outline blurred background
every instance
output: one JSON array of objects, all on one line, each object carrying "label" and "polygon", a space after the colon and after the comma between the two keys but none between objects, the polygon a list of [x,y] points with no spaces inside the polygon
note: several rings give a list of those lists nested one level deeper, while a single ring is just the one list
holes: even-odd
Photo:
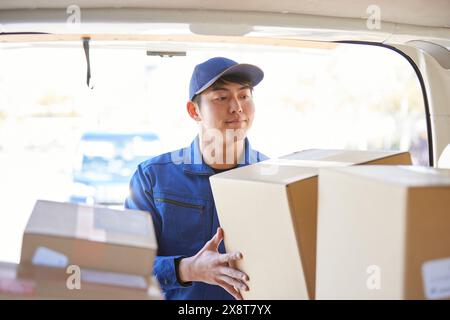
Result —
[{"label": "blurred background", "polygon": [[295,151],[311,148],[410,150],[414,164],[428,165],[428,151],[425,112],[420,84],[412,67],[402,56],[385,48],[361,45],[339,44],[326,47],[287,48],[226,44],[209,47],[200,45],[187,52],[185,56],[165,57],[147,55],[146,43],[116,42],[91,43],[90,57],[93,89],[87,87],[85,55],[80,42],[57,42],[59,43],[0,44],[0,261],[19,262],[23,230],[36,200],[42,199],[121,206],[128,192],[128,182],[138,163],[154,155],[187,146],[197,134],[197,128],[186,112],[190,76],[195,65],[214,56],[224,56],[242,63],[256,64],[265,71],[265,79],[254,89],[256,116],[249,138],[254,148],[272,157],[282,156]]}]

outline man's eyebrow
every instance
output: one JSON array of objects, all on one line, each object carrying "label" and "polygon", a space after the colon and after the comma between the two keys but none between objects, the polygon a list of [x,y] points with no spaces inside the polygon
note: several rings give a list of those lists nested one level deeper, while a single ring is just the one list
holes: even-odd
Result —
[{"label": "man's eyebrow", "polygon": [[225,87],[218,86],[214,86],[210,89],[213,91],[217,91],[222,90],[228,91],[230,90]]}]

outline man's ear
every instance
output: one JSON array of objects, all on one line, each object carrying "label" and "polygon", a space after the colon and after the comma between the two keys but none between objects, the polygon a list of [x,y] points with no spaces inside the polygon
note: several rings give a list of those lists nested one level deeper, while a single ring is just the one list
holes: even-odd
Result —
[{"label": "man's ear", "polygon": [[194,102],[190,101],[188,101],[187,104],[187,111],[190,117],[196,121],[201,121],[201,116],[199,112],[198,108]]}]

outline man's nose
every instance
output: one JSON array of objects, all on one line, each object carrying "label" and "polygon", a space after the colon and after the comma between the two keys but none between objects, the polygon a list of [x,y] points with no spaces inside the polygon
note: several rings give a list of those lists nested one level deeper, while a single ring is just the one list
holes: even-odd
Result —
[{"label": "man's nose", "polygon": [[233,97],[230,101],[230,112],[233,113],[235,112],[240,113],[242,112],[242,106],[240,102],[237,97]]}]

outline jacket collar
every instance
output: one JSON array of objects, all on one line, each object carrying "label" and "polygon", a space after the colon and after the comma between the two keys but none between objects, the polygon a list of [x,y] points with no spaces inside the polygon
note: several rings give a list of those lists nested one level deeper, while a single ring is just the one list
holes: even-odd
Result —
[{"label": "jacket collar", "polygon": [[[197,135],[190,145],[190,146],[183,149],[183,161],[182,163],[184,172],[189,174],[200,175],[211,175],[215,174],[214,170],[204,162],[200,149],[199,140],[199,136]],[[245,138],[244,145],[244,152],[238,162],[237,168],[239,167],[258,162],[258,152],[252,149],[248,138]]]}]

